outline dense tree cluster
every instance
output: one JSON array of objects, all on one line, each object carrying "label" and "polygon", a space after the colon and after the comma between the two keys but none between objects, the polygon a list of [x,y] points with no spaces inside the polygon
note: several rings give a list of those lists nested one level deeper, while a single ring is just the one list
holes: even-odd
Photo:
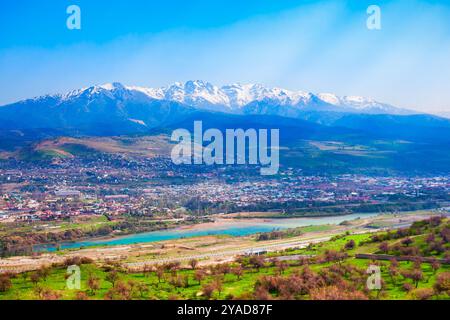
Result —
[{"label": "dense tree cluster", "polygon": [[[415,222],[411,227],[374,235],[372,236],[370,241],[374,243],[379,243],[378,248],[380,253],[398,256],[414,256],[425,257],[442,256],[445,260],[450,258],[450,223],[443,220],[443,217],[433,217],[427,220]],[[389,244],[390,241],[394,243]]]},{"label": "dense tree cluster", "polygon": [[[184,265],[179,262],[168,262],[163,264],[143,266],[143,270],[130,270],[117,262],[107,261],[99,265],[88,258],[75,256],[68,258],[60,265],[44,266],[35,271],[21,274],[23,281],[32,283],[32,292],[37,299],[48,300],[61,299],[65,293],[48,284],[54,277],[53,271],[59,268],[64,271],[68,266],[77,265],[88,271],[82,281],[84,289],[73,294],[76,299],[83,300],[101,298],[112,300],[149,299],[161,298],[158,292],[165,292],[168,299],[192,298],[197,299],[270,299],[357,300],[389,298],[391,288],[410,299],[425,300],[439,298],[448,298],[450,294],[450,273],[445,265],[449,243],[449,221],[441,218],[434,218],[415,223],[409,228],[373,235],[369,241],[371,250],[393,255],[390,261],[363,261],[354,258],[354,250],[365,244],[349,234],[345,234],[336,237],[330,242],[308,246],[306,250],[317,255],[300,255],[290,252],[282,252],[283,256],[273,255],[242,255],[233,262],[211,265],[204,265],[193,258]],[[369,290],[367,284],[368,277],[367,264],[378,266],[383,275],[380,289]],[[0,294],[10,292],[18,281],[18,275],[3,273],[0,277]],[[247,288],[237,293],[229,289],[237,287],[242,279]],[[436,250],[437,243],[441,245],[444,250]],[[403,261],[404,255],[412,256],[407,261]]]}]

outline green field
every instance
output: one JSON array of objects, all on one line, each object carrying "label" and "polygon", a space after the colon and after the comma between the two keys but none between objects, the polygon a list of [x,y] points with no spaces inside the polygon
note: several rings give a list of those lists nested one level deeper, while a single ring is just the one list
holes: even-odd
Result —
[{"label": "green field", "polygon": [[[16,275],[4,275],[0,277],[0,299],[6,300],[29,299],[163,299],[366,299],[386,299],[390,300],[409,299],[450,299],[450,267],[448,263],[450,223],[446,220],[430,220],[418,222],[411,227],[402,231],[385,232],[376,234],[342,234],[329,241],[313,245],[303,249],[271,253],[264,256],[239,257],[235,262],[212,266],[193,266],[174,263],[146,268],[140,272],[133,272],[116,263],[97,264],[90,261],[67,261],[66,265],[79,264],[81,272],[81,288],[77,290],[69,290],[66,283],[67,275],[67,266],[51,266],[38,271]],[[381,254],[385,253],[403,258],[402,252],[417,252],[413,261],[373,261],[365,259],[358,259],[354,256],[359,253]],[[366,286],[368,276],[366,271],[371,264],[381,268],[382,290],[368,290]],[[433,261],[423,262],[419,258],[431,258]],[[447,259],[447,263],[438,263],[437,259]]]}]

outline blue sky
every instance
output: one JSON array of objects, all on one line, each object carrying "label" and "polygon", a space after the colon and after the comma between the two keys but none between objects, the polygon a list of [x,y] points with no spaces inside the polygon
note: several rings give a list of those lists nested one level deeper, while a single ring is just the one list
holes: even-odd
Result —
[{"label": "blue sky", "polygon": [[[444,111],[450,112],[450,5],[448,1],[414,0],[380,1],[360,1],[228,0],[153,1],[149,0],[108,1],[104,0],[18,0],[1,3],[0,15],[0,105],[41,94],[61,92],[90,85],[116,81],[131,85],[158,86],[191,79],[203,79],[219,85],[234,82],[254,82],[296,90],[319,92],[332,92],[342,95],[363,95],[400,106],[429,112]],[[379,5],[382,11],[382,30],[375,31],[366,29],[366,8],[373,3]],[[66,8],[74,3],[81,8],[82,30],[68,30],[66,26]]]}]

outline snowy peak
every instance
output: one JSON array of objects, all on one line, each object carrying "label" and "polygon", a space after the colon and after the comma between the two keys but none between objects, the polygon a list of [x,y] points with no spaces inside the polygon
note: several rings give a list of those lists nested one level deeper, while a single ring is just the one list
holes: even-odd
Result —
[{"label": "snowy peak", "polygon": [[229,107],[230,105],[229,97],[218,87],[208,82],[198,81],[188,81],[185,83],[176,83],[162,90],[165,94],[165,99],[179,102],[201,108],[206,108],[216,106],[225,106]]},{"label": "snowy peak", "polygon": [[359,96],[346,96],[340,97],[334,94],[328,93],[322,93],[317,95],[319,99],[331,105],[341,108],[343,111],[360,113],[377,114],[409,115],[416,113],[410,110],[398,108],[388,104],[378,102],[373,99],[363,97]]},{"label": "snowy peak", "polygon": [[295,92],[279,88],[267,88],[258,84],[233,84],[220,87],[214,85],[208,82],[198,80],[196,81],[188,81],[184,83],[176,83],[170,86],[158,89],[148,89],[147,91],[155,98],[161,98],[191,105],[195,107],[207,109],[212,106],[219,106],[235,111],[255,101],[270,101],[278,105],[295,105],[302,102],[305,103],[311,99],[312,94],[301,92]]},{"label": "snowy peak", "polygon": [[113,97],[113,92],[123,91],[127,89],[121,84],[119,83],[109,83],[107,84],[89,87],[71,91],[64,95],[59,96],[64,100],[82,97],[90,97],[97,96],[103,94]]},{"label": "snowy peak", "polygon": [[280,106],[295,105],[309,101],[312,95],[304,92],[295,92],[279,88],[266,88],[261,85],[248,84],[244,85],[236,84],[228,85],[221,88],[228,96],[232,107],[239,108],[256,101],[266,101],[271,102]]},{"label": "snowy peak", "polygon": [[[378,102],[372,99],[356,96],[345,96],[341,97],[331,93],[321,93],[317,94],[301,91],[293,91],[280,88],[269,88],[259,84],[242,84],[236,83],[219,87],[208,82],[197,80],[196,81],[178,82],[168,86],[159,88],[150,88],[134,86],[125,86],[120,83],[109,83],[72,91],[64,95],[46,96],[55,99],[67,100],[81,98],[88,101],[101,98],[123,101],[129,99],[142,101],[149,100],[161,100],[177,102],[192,107],[206,110],[236,113],[242,113],[248,110],[247,106],[252,106],[251,111],[260,114],[284,114],[287,109],[299,112],[303,110],[314,111],[327,111],[372,114],[388,114],[401,115],[414,114],[414,112]],[[264,105],[264,107],[255,107],[259,105]]]},{"label": "snowy peak", "polygon": [[330,93],[321,93],[317,95],[321,100],[332,105],[337,105],[335,106],[341,105],[341,98],[334,94]]}]

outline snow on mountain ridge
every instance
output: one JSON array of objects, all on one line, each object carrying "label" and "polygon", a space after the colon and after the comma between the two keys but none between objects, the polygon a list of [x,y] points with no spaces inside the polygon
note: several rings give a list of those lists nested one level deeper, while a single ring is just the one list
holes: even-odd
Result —
[{"label": "snow on mountain ridge", "polygon": [[[138,91],[143,93],[154,99],[174,101],[198,107],[204,104],[208,104],[219,105],[234,109],[240,108],[254,101],[261,101],[269,99],[282,105],[294,105],[301,102],[306,103],[315,95],[301,91],[291,91],[280,88],[267,88],[258,84],[235,84],[218,87],[208,82],[198,81],[188,81],[184,83],[177,82],[167,87],[155,88],[150,88],[134,86],[127,86],[123,88],[133,91]],[[109,84],[93,87],[109,91],[116,90],[117,86]]]},{"label": "snow on mountain ridge", "polygon": [[268,88],[259,84],[241,84],[237,83],[220,87],[214,85],[208,82],[197,80],[184,83],[176,83],[170,86],[154,89],[150,88],[126,87],[132,90],[139,90],[156,99],[162,99],[175,101],[191,105],[195,107],[204,107],[208,108],[210,105],[221,106],[231,110],[238,110],[247,105],[253,102],[267,100],[272,102],[280,106],[306,106],[315,99],[333,106],[340,107],[352,108],[356,110],[361,110],[373,108],[380,110],[391,111],[396,113],[402,110],[386,104],[380,103],[372,99],[356,96],[348,96],[340,97],[334,94],[328,93],[321,93],[317,94],[301,91],[292,91],[280,88]]},{"label": "snow on mountain ridge", "polygon": [[386,104],[380,103],[372,99],[356,96],[346,96],[340,97],[331,93],[321,93],[317,94],[301,91],[292,91],[280,88],[269,88],[259,84],[242,84],[236,83],[219,87],[205,81],[197,80],[183,83],[177,82],[169,86],[158,88],[151,88],[135,86],[125,86],[119,83],[109,83],[71,91],[63,95],[54,95],[49,97],[65,100],[80,97],[91,99],[97,96],[102,95],[111,99],[118,98],[122,99],[147,97],[152,99],[174,101],[201,109],[230,112],[238,112],[247,105],[256,102],[266,102],[277,107],[284,106],[298,108],[305,108],[319,104],[329,106],[331,111],[337,109],[346,112],[384,113],[395,114],[411,114],[412,112]]}]

